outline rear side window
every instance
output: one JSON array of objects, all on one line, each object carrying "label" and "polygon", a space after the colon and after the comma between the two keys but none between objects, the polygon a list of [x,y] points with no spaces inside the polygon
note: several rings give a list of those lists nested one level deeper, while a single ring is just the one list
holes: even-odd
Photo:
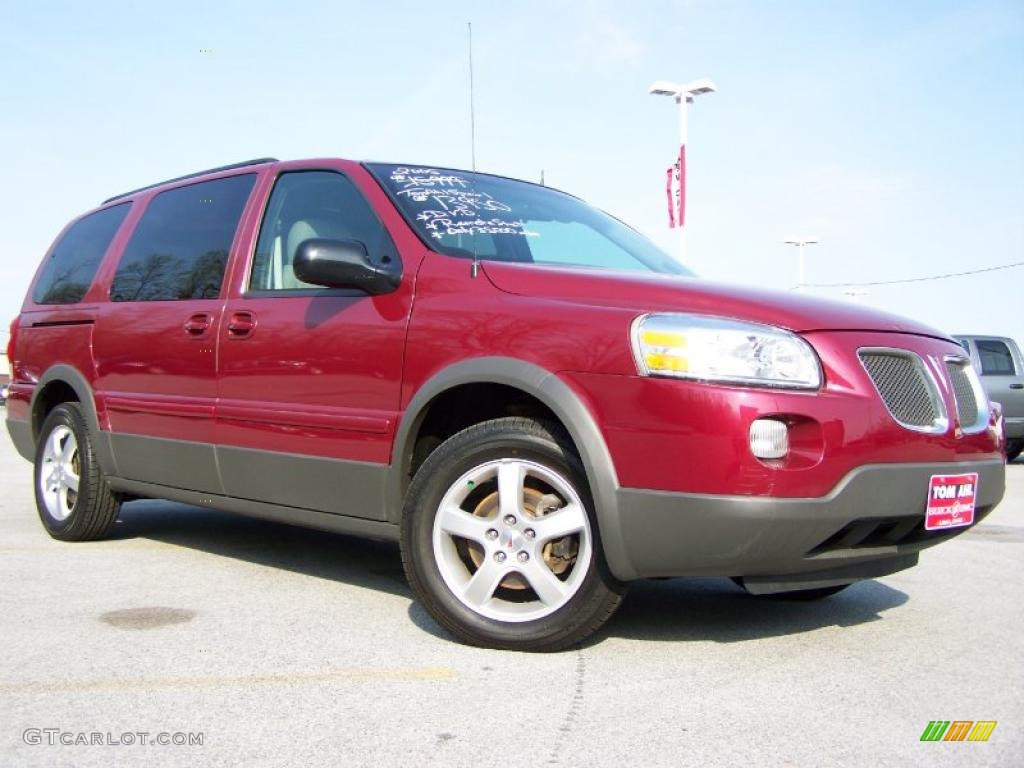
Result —
[{"label": "rear side window", "polygon": [[1014,375],[1015,371],[1013,358],[1008,347],[1004,342],[995,340],[976,340],[976,345],[981,363],[983,375]]},{"label": "rear side window", "polygon": [[110,296],[112,301],[157,301],[216,298],[219,294],[229,253],[241,215],[256,178],[255,174],[245,174],[195,184],[170,190],[157,195],[147,207],[126,247],[112,284]]},{"label": "rear side window", "polygon": [[72,225],[52,250],[33,291],[33,301],[37,304],[71,304],[80,302],[87,292],[103,257],[130,208],[130,204],[126,203],[98,211],[79,220]]}]

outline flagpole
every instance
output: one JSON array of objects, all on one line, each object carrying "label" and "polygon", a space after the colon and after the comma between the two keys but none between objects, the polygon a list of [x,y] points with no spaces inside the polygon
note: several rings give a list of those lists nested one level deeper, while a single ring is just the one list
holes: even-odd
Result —
[{"label": "flagpole", "polygon": [[677,158],[679,190],[674,212],[671,197],[671,189],[672,173],[669,174],[669,227],[679,225],[679,261],[685,265],[688,257],[686,231],[686,147],[688,139],[688,106],[696,96],[716,91],[714,83],[709,78],[682,84],[662,80],[654,82],[649,89],[649,94],[674,97],[679,109],[679,153]]},{"label": "flagpole", "polygon": [[679,105],[680,123],[680,145],[678,162],[679,166],[679,198],[676,212],[679,231],[679,260],[682,264],[687,265],[687,243],[685,223],[686,169],[685,155],[688,136],[688,104],[693,100],[688,94],[680,93],[676,100]]}]

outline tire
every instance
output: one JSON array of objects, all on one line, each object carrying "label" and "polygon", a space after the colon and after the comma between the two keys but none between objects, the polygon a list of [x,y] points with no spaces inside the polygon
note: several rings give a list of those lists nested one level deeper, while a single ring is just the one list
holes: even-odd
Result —
[{"label": "tire", "polygon": [[406,496],[401,527],[401,550],[406,576],[416,596],[436,622],[461,641],[471,645],[517,651],[556,651],[571,647],[591,635],[611,617],[623,598],[627,586],[609,574],[603,555],[585,473],[567,435],[557,426],[525,418],[502,418],[473,425],[445,441],[429,456],[417,472]]},{"label": "tire", "polygon": [[1024,449],[1024,440],[1015,440],[1007,442],[1007,463],[1011,463],[1019,457]]},{"label": "tire", "polygon": [[68,402],[55,407],[44,421],[37,445],[34,469],[34,484],[37,509],[43,525],[51,537],[65,541],[86,541],[105,538],[117,519],[121,504],[111,491],[96,461],[92,439],[78,403]]},{"label": "tire", "polygon": [[[793,601],[812,601],[827,598],[838,593],[851,585],[851,583],[824,587],[765,594],[752,596],[762,598]],[[749,594],[742,577],[735,577],[731,580],[738,586]]]}]

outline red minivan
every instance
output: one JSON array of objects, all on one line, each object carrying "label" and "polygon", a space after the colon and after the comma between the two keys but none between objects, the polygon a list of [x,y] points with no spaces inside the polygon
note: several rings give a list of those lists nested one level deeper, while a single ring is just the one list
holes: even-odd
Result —
[{"label": "red minivan", "polygon": [[921,550],[959,534],[989,513],[1004,495],[1004,441],[999,407],[990,404],[962,347],[945,334],[908,320],[849,305],[700,281],[624,223],[563,192],[525,182],[466,171],[328,159],[288,162],[264,159],[198,173],[111,198],[67,226],[45,257],[11,332],[8,430],[21,455],[32,461],[38,512],[49,534],[61,540],[93,540],[111,532],[122,502],[139,498],[167,499],[345,533],[398,540],[411,588],[438,622],[465,642],[506,649],[555,650],[577,643],[609,619],[632,579],[723,575],[751,593],[823,598],[852,583],[914,566]]}]

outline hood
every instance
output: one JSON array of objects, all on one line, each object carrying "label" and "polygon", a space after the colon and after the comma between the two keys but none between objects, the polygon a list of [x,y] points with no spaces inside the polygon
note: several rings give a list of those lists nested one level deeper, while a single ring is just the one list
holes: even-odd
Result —
[{"label": "hood", "polygon": [[483,270],[496,288],[511,294],[578,302],[594,305],[632,309],[639,312],[670,311],[718,316],[775,326],[796,332],[832,330],[847,331],[855,330],[906,333],[950,340],[948,334],[913,320],[847,303],[812,297],[794,292],[770,291],[688,277],[591,269],[565,268],[482,261]]}]

